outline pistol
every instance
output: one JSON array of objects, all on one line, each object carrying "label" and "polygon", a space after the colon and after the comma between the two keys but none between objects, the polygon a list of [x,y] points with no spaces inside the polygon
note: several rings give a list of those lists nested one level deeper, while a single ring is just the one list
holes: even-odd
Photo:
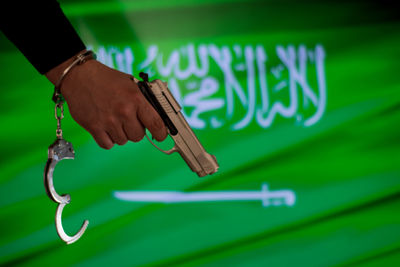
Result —
[{"label": "pistol", "polygon": [[167,83],[157,79],[149,82],[147,73],[142,72],[138,75],[142,78],[142,82],[133,77],[134,82],[136,82],[143,95],[158,113],[166,126],[169,134],[173,140],[175,144],[173,148],[169,150],[164,150],[160,148],[146,135],[147,139],[159,150],[164,153],[169,155],[177,151],[185,161],[192,171],[196,173],[200,177],[214,173],[218,170],[219,166],[214,155],[207,153],[182,114],[180,106],[168,88]]}]

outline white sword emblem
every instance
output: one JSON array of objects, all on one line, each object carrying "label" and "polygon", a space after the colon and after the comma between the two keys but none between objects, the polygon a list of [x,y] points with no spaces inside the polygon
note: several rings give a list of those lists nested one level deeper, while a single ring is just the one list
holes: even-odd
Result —
[{"label": "white sword emblem", "polygon": [[194,202],[225,201],[242,201],[261,200],[264,207],[271,206],[282,206],[280,205],[292,206],[295,204],[296,198],[294,191],[286,189],[284,190],[269,191],[267,183],[263,183],[261,191],[217,191],[193,192],[165,191],[114,191],[114,197],[121,200],[131,202],[142,202],[165,203]]}]

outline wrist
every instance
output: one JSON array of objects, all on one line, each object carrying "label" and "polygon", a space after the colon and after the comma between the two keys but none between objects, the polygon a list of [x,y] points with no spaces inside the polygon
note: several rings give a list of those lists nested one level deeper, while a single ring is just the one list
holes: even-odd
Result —
[{"label": "wrist", "polygon": [[64,71],[67,67],[71,65],[78,55],[83,53],[87,50],[85,49],[84,49],[62,63],[53,68],[46,73],[45,74],[46,78],[54,85],[56,85]]}]

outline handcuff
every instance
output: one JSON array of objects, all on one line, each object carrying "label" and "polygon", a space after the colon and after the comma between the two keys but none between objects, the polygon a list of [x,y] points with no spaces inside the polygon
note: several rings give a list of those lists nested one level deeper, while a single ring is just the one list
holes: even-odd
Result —
[{"label": "handcuff", "polygon": [[56,140],[48,147],[48,159],[44,171],[44,184],[46,192],[50,199],[59,204],[58,205],[56,210],[55,221],[56,230],[59,237],[68,244],[70,244],[78,240],[84,233],[88,226],[89,221],[85,219],[80,229],[75,235],[71,236],[65,233],[62,223],[62,213],[65,206],[70,203],[71,199],[69,194],[59,195],[54,187],[53,178],[54,169],[58,162],[64,159],[74,159],[75,153],[72,144],[64,139],[61,127],[61,121],[64,117],[64,112],[63,105],[65,100],[61,93],[61,85],[63,80],[73,67],[80,65],[91,59],[95,59],[96,55],[90,50],[79,54],[69,66],[64,70],[55,86],[54,93],[52,99],[55,103],[55,117],[57,121]]}]

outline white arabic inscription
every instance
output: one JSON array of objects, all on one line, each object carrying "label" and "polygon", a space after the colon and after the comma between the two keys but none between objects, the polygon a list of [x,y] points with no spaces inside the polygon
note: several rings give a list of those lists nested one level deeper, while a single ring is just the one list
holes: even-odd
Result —
[{"label": "white arabic inscription", "polygon": [[277,45],[274,53],[268,55],[263,45],[234,45],[230,47],[225,45],[219,47],[214,44],[188,44],[169,53],[162,52],[157,45],[152,45],[147,48],[144,60],[136,61],[132,48],[100,47],[96,51],[98,60],[111,67],[130,74],[144,71],[148,73],[150,77],[156,77],[168,81],[169,88],[181,106],[184,115],[192,128],[203,129],[207,127],[218,128],[228,124],[234,130],[240,130],[254,122],[263,128],[269,128],[279,116],[285,119],[291,119],[298,124],[308,127],[313,125],[321,119],[326,108],[327,94],[325,72],[325,51],[322,45],[317,45],[311,49],[303,45],[296,46],[292,45],[285,46]]}]

